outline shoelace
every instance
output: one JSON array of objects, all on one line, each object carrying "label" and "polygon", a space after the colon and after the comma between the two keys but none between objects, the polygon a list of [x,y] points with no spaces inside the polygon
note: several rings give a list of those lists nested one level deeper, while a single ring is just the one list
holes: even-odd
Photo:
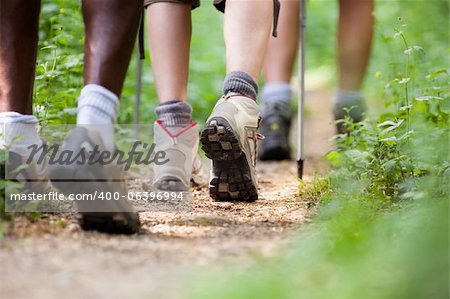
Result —
[{"label": "shoelace", "polygon": [[257,158],[257,141],[265,139],[265,137],[264,135],[259,133],[255,130],[256,131],[252,131],[252,134],[248,136],[248,138],[253,140],[254,144],[254,153],[252,161],[253,166],[256,166]]}]

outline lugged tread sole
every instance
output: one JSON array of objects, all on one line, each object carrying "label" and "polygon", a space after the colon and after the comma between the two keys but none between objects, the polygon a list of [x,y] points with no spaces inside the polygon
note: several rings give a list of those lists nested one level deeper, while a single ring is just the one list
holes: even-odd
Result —
[{"label": "lugged tread sole", "polygon": [[258,194],[252,180],[250,170],[244,154],[239,159],[231,161],[213,161],[213,170],[214,176],[210,182],[209,188],[210,190],[210,196],[217,201],[254,201],[258,199]]},{"label": "lugged tread sole", "polygon": [[254,201],[258,199],[258,195],[257,190],[252,180],[250,167],[245,155],[240,146],[237,138],[228,122],[224,118],[218,117],[213,117],[207,124],[201,135],[200,141],[206,156],[213,160],[213,177],[209,183],[210,196],[217,201]]},{"label": "lugged tread sole", "polygon": [[202,148],[208,158],[214,160],[218,160],[229,161],[237,159],[243,155],[239,142],[228,122],[224,118],[218,117],[213,117],[207,124],[201,134],[200,140]]},{"label": "lugged tread sole", "polygon": [[[116,234],[134,234],[139,232],[140,226],[139,215],[135,211],[125,212],[85,212],[85,210],[90,208],[89,205],[92,205],[96,202],[91,202],[85,203],[82,201],[77,203],[79,208],[83,208],[79,212],[79,223],[82,229],[87,231],[92,230],[98,231],[103,233]],[[70,183],[70,180],[63,182],[56,180],[51,180],[54,186],[64,194],[76,194],[80,192],[79,188],[77,188],[77,184]],[[58,169],[58,174],[65,178],[72,178],[73,181],[77,181],[78,173],[83,173],[83,177],[87,177],[95,182],[94,176],[90,176],[85,172],[71,168],[63,169],[63,168]],[[100,209],[109,210],[116,210],[115,205],[117,205],[116,201],[113,200],[109,201],[100,201],[99,203],[101,204]],[[101,182],[98,187],[99,191],[105,189],[105,182]],[[84,190],[85,193],[94,194],[95,190]],[[91,208],[94,209],[100,206],[97,205]],[[125,200],[121,198],[118,200]]]}]

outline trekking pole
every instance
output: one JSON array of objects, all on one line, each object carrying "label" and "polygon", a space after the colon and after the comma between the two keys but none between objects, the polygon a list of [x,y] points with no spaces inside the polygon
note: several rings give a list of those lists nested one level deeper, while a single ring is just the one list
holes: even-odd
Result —
[{"label": "trekking pole", "polygon": [[141,19],[140,27],[138,32],[138,36],[137,47],[138,56],[136,60],[136,83],[135,92],[134,115],[134,125],[138,125],[140,121],[140,110],[141,102],[142,80],[142,74],[143,60],[145,59],[144,40],[144,14],[143,12]]},{"label": "trekking pole", "polygon": [[298,176],[301,180],[303,178],[304,158],[304,111],[305,89],[305,44],[306,22],[306,0],[300,0],[299,14],[300,16],[299,44],[298,51],[298,111],[297,116],[298,126],[297,149],[297,166]]},{"label": "trekking pole", "polygon": [[[135,92],[134,113],[134,123],[135,125],[139,124],[140,118],[141,95],[142,85],[142,61],[143,60],[138,57],[136,60],[136,83]],[[139,47],[138,50],[139,52]]]}]

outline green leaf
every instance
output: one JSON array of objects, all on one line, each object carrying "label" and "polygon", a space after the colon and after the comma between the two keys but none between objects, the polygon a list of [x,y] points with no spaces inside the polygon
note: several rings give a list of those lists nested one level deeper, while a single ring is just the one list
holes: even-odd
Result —
[{"label": "green leaf", "polygon": [[434,96],[419,96],[421,97],[416,97],[415,100],[420,101],[429,101],[434,99],[437,100],[443,100],[443,98],[442,97]]},{"label": "green leaf", "polygon": [[380,124],[378,124],[378,127],[382,128],[384,127],[388,127],[385,129],[383,129],[383,132],[388,132],[396,129],[402,125],[404,121],[405,120],[401,120],[397,122],[390,121],[386,121]]}]

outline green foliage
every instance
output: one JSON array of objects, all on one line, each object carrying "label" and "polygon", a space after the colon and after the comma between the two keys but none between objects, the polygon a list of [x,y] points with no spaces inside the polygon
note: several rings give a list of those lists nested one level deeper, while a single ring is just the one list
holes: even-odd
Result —
[{"label": "green foliage", "polygon": [[76,102],[76,98],[82,86],[83,54],[82,55],[83,43],[83,28],[81,20],[80,3],[67,0],[61,0],[57,1],[44,1],[41,12],[39,37],[40,37],[38,57],[36,71],[36,77],[34,93],[34,110],[42,125],[49,124],[75,123]]},{"label": "green foliage", "polygon": [[[387,110],[380,115],[376,123],[370,122],[354,123],[348,117],[342,121],[349,132],[336,137],[337,150],[328,154],[329,160],[339,169],[332,174],[332,179],[340,181],[347,181],[352,184],[356,181],[363,187],[360,191],[370,194],[380,193],[385,199],[390,201],[408,197],[415,197],[414,192],[416,183],[427,176],[448,176],[449,168],[448,156],[449,148],[449,118],[450,92],[446,83],[450,78],[449,73],[444,69],[436,70],[433,66],[428,72],[411,63],[413,60],[426,54],[421,46],[409,46],[403,32],[397,31],[393,37],[400,37],[405,47],[404,52],[405,58],[405,71],[397,74],[396,78],[389,80],[385,86],[385,103]],[[446,189],[440,196],[448,196]],[[411,94],[410,90],[414,90],[416,94]]]}]

